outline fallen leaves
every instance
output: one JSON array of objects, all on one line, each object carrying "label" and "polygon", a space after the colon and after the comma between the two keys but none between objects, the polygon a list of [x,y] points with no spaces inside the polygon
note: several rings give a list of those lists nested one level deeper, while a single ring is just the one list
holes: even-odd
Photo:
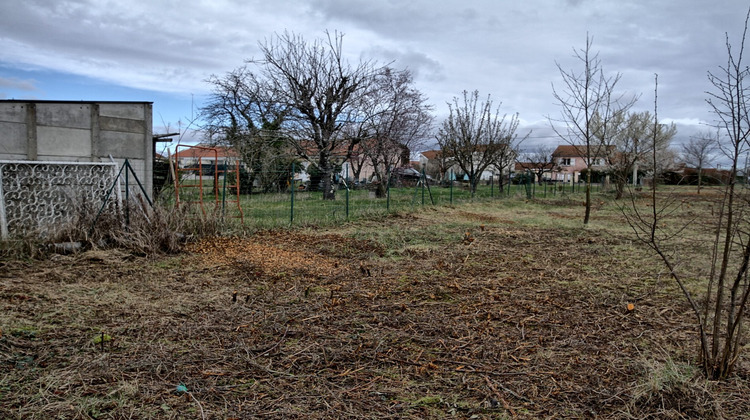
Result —
[{"label": "fallen leaves", "polygon": [[202,263],[209,265],[225,265],[246,264],[267,274],[278,274],[286,272],[300,272],[315,276],[328,276],[341,269],[337,261],[328,257],[302,250],[285,250],[271,245],[254,242],[251,238],[214,237],[203,239],[187,246],[187,251],[202,255]]}]

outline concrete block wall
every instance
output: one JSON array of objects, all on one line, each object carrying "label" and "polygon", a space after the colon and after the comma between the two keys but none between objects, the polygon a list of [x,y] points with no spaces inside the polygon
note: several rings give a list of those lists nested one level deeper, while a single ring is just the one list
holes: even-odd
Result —
[{"label": "concrete block wall", "polygon": [[109,161],[110,155],[121,165],[127,157],[147,192],[151,196],[153,175],[152,102],[29,101],[16,100],[0,100],[0,160],[66,161],[89,162]]}]

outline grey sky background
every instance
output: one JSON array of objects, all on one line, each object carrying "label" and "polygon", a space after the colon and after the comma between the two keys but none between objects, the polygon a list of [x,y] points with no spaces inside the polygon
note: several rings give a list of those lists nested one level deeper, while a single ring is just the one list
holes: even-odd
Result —
[{"label": "grey sky background", "polygon": [[289,29],[310,39],[324,36],[324,30],[344,32],[344,50],[351,60],[373,59],[413,70],[417,87],[429,97],[439,121],[447,112],[446,102],[464,90],[476,90],[502,103],[501,112],[520,113],[522,134],[533,128],[527,147],[543,142],[557,145],[546,118],[560,115],[552,95],[552,82],[560,88],[562,81],[555,63],[580,72],[582,64],[573,58],[573,49],[584,47],[587,33],[592,36],[606,73],[622,72],[619,89],[642,97],[635,108],[653,110],[654,73],[659,74],[659,114],[663,121],[674,121],[679,125],[678,143],[715,121],[705,100],[710,89],[706,71],[716,71],[726,62],[725,31],[738,49],[748,4],[738,0],[715,1],[691,0],[538,0],[534,1],[448,0],[311,0],[243,1],[227,0],[193,1],[9,0],[0,2],[0,98],[81,99],[55,96],[65,91],[54,88],[72,74],[90,81],[101,100],[118,100],[117,93],[134,89],[145,93],[141,100],[155,100],[154,109],[167,123],[190,114],[191,99],[199,107],[208,87],[204,80],[211,74],[220,75],[243,64],[244,60],[258,55],[258,41]]}]

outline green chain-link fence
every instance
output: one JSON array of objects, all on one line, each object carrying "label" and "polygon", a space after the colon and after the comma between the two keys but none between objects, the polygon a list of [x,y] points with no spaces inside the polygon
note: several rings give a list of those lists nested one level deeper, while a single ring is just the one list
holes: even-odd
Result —
[{"label": "green chain-link fence", "polygon": [[[392,176],[383,194],[378,194],[378,183],[357,184],[342,178],[335,184],[336,192],[334,200],[324,200],[322,191],[310,182],[288,176],[286,182],[274,186],[275,192],[256,184],[253,194],[243,194],[240,200],[246,224],[269,227],[293,224],[297,225],[335,223],[365,217],[375,217],[397,212],[417,211],[424,206],[446,206],[481,200],[496,200],[518,198],[549,198],[562,195],[583,194],[585,190],[585,183],[550,183],[534,184],[529,180],[505,179],[500,183],[496,179],[481,181],[472,195],[468,182],[459,180],[454,181],[436,182],[423,174],[419,177],[403,178]],[[595,184],[592,192],[600,192],[603,186]]]}]

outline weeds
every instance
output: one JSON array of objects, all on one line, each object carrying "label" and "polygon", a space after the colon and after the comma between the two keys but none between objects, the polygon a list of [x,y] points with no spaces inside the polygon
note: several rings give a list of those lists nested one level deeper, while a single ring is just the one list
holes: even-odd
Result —
[{"label": "weeds", "polygon": [[634,418],[639,418],[648,413],[655,414],[663,418],[722,418],[719,405],[710,389],[711,385],[702,377],[700,369],[692,365],[678,363],[671,358],[661,361],[652,360],[644,362],[644,379],[640,384],[636,385],[629,406],[629,414]]},{"label": "weeds", "polygon": [[52,253],[69,253],[95,249],[120,248],[138,255],[153,255],[163,253],[175,253],[180,251],[183,243],[189,239],[220,235],[243,230],[233,219],[224,219],[218,211],[206,215],[187,204],[176,209],[159,203],[152,208],[142,201],[137,201],[136,205],[130,204],[127,222],[122,211],[114,207],[107,208],[99,214],[99,210],[92,205],[82,204],[72,220],[43,235],[38,232],[29,232],[23,236],[0,242],[0,256],[16,260],[24,258],[34,259],[43,257]]}]

